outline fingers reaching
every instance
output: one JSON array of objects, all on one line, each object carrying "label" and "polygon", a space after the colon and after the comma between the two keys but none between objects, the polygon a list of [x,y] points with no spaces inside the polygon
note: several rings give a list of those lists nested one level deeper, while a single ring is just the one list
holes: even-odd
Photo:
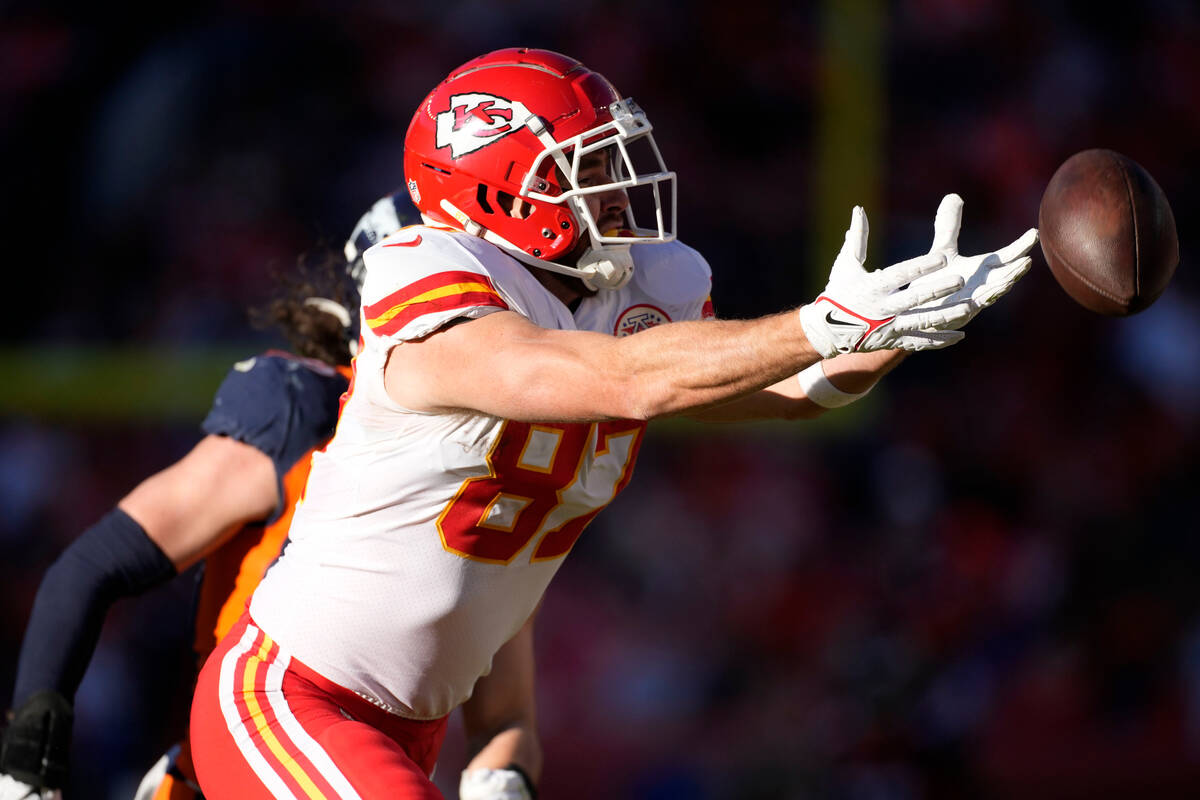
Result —
[{"label": "fingers reaching", "polygon": [[1006,264],[1026,255],[1038,241],[1038,230],[1031,228],[1015,241],[1000,250],[996,251],[996,255],[1000,258],[1001,262]]},{"label": "fingers reaching", "polygon": [[946,264],[946,260],[943,255],[936,253],[931,253],[906,260],[887,267],[872,274],[878,288],[887,292],[895,291],[919,277],[940,271]]},{"label": "fingers reaching", "polygon": [[963,200],[959,195],[953,193],[946,195],[942,200],[935,215],[934,236],[931,252],[948,250],[957,253],[957,242],[961,227]]}]

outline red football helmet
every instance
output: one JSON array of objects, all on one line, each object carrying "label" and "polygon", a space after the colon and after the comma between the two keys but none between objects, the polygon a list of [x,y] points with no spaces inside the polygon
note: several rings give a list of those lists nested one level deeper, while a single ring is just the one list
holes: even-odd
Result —
[{"label": "red football helmet", "polygon": [[[628,249],[631,244],[671,241],[674,237],[675,177],[664,165],[646,116],[631,100],[623,99],[604,77],[566,56],[546,50],[512,48],[492,52],[462,65],[441,82],[419,107],[406,134],[404,166],[408,190],[417,208],[429,221],[449,225],[498,244],[523,262],[582,278],[594,288],[614,288],[627,282],[633,268]],[[630,232],[600,231],[586,204],[585,195],[647,186],[653,197],[654,227],[638,228],[627,210]],[[583,156],[608,148],[612,181],[599,185],[580,186],[578,176]],[[628,146],[636,140],[648,143],[654,171],[639,175],[632,162]],[[576,267],[553,262],[572,252],[585,233],[591,245]],[[527,204],[521,216],[510,214],[513,196],[522,198]],[[663,183],[670,187],[670,220],[664,220]]]}]

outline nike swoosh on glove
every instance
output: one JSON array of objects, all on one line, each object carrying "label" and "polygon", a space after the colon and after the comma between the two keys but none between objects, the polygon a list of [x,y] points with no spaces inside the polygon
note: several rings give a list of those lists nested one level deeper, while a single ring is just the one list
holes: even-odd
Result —
[{"label": "nike swoosh on glove", "polygon": [[[929,254],[942,254],[947,260],[947,269],[963,279],[963,287],[937,304],[926,307],[921,310],[932,310],[938,305],[950,305],[966,302],[972,310],[959,326],[964,325],[1010,290],[1020,278],[1030,270],[1032,259],[1027,255],[1038,240],[1038,230],[1031,228],[1012,243],[998,250],[974,256],[964,256],[957,251],[964,202],[958,194],[948,194],[941,201],[935,218],[933,242]],[[914,280],[913,286],[920,287],[928,278]]]},{"label": "nike swoosh on glove", "polygon": [[869,228],[865,211],[856,205],[842,248],[834,262],[826,288],[814,301],[799,310],[800,321],[810,343],[825,358],[844,353],[888,349],[921,350],[942,348],[961,340],[965,335],[955,329],[964,325],[971,311],[968,302],[946,303],[927,309],[917,309],[923,305],[952,295],[964,287],[962,277],[948,269],[945,255],[933,252],[869,273],[864,266]]}]

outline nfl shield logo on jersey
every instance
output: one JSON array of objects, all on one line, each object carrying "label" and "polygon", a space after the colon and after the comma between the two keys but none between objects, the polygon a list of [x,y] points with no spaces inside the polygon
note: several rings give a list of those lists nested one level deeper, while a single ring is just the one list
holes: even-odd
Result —
[{"label": "nfl shield logo on jersey", "polygon": [[648,304],[639,304],[630,307],[620,314],[614,327],[614,335],[618,337],[624,337],[671,321],[669,315],[663,310]]},{"label": "nfl shield logo on jersey", "polygon": [[450,99],[451,105],[449,109],[438,114],[436,118],[436,148],[450,147],[451,158],[457,158],[480,149],[521,128],[531,115],[528,109],[519,101],[512,101],[487,93],[454,94]]}]

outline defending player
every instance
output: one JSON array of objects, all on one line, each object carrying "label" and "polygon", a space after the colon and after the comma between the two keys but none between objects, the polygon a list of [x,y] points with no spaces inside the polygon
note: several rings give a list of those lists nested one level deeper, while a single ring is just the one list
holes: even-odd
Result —
[{"label": "defending player", "polygon": [[[348,381],[351,351],[357,344],[357,288],[346,277],[362,275],[361,251],[401,226],[393,195],[379,200],[357,225],[346,247],[347,264],[326,264],[326,271],[295,282],[267,310],[268,317],[286,331],[297,355],[272,351],[235,365],[222,384],[202,428],[206,435],[185,458],[137,486],[115,509],[77,539],[49,569],[39,589],[22,648],[14,696],[15,713],[3,739],[0,799],[46,797],[65,783],[72,725],[72,699],[94,650],[106,609],[119,597],[140,594],[204,559],[204,575],[197,607],[195,648],[201,663],[242,612],[247,598],[283,546],[295,503],[306,480],[312,452],[330,438]],[[541,756],[534,723],[531,625],[527,625],[506,647],[464,718],[474,758],[464,779],[476,800],[526,798],[539,771]],[[138,789],[138,800],[199,798],[186,740],[162,758]]]},{"label": "defending player", "polygon": [[[477,58],[451,73],[420,106],[407,134],[405,166],[408,191],[429,224],[404,229],[368,250],[362,311],[364,344],[336,435],[319,454],[285,554],[256,591],[248,610],[203,667],[191,713],[197,772],[209,798],[437,798],[430,775],[450,711],[465,700],[501,645],[523,625],[585,526],[629,483],[647,419],[685,413],[708,419],[811,416],[860,395],[909,350],[944,347],[963,338],[958,328],[1025,274],[1036,231],[994,254],[967,260],[955,251],[961,202],[949,196],[939,211],[932,253],[876,272],[865,271],[866,218],[858,208],[824,293],[802,309],[748,321],[706,321],[711,276],[705,260],[675,239],[664,201],[674,193],[674,176],[662,163],[645,115],[598,74],[557,53],[512,48]],[[629,208],[628,190],[643,190],[653,207],[654,224],[639,230]],[[647,144],[648,172],[630,154]]]}]

